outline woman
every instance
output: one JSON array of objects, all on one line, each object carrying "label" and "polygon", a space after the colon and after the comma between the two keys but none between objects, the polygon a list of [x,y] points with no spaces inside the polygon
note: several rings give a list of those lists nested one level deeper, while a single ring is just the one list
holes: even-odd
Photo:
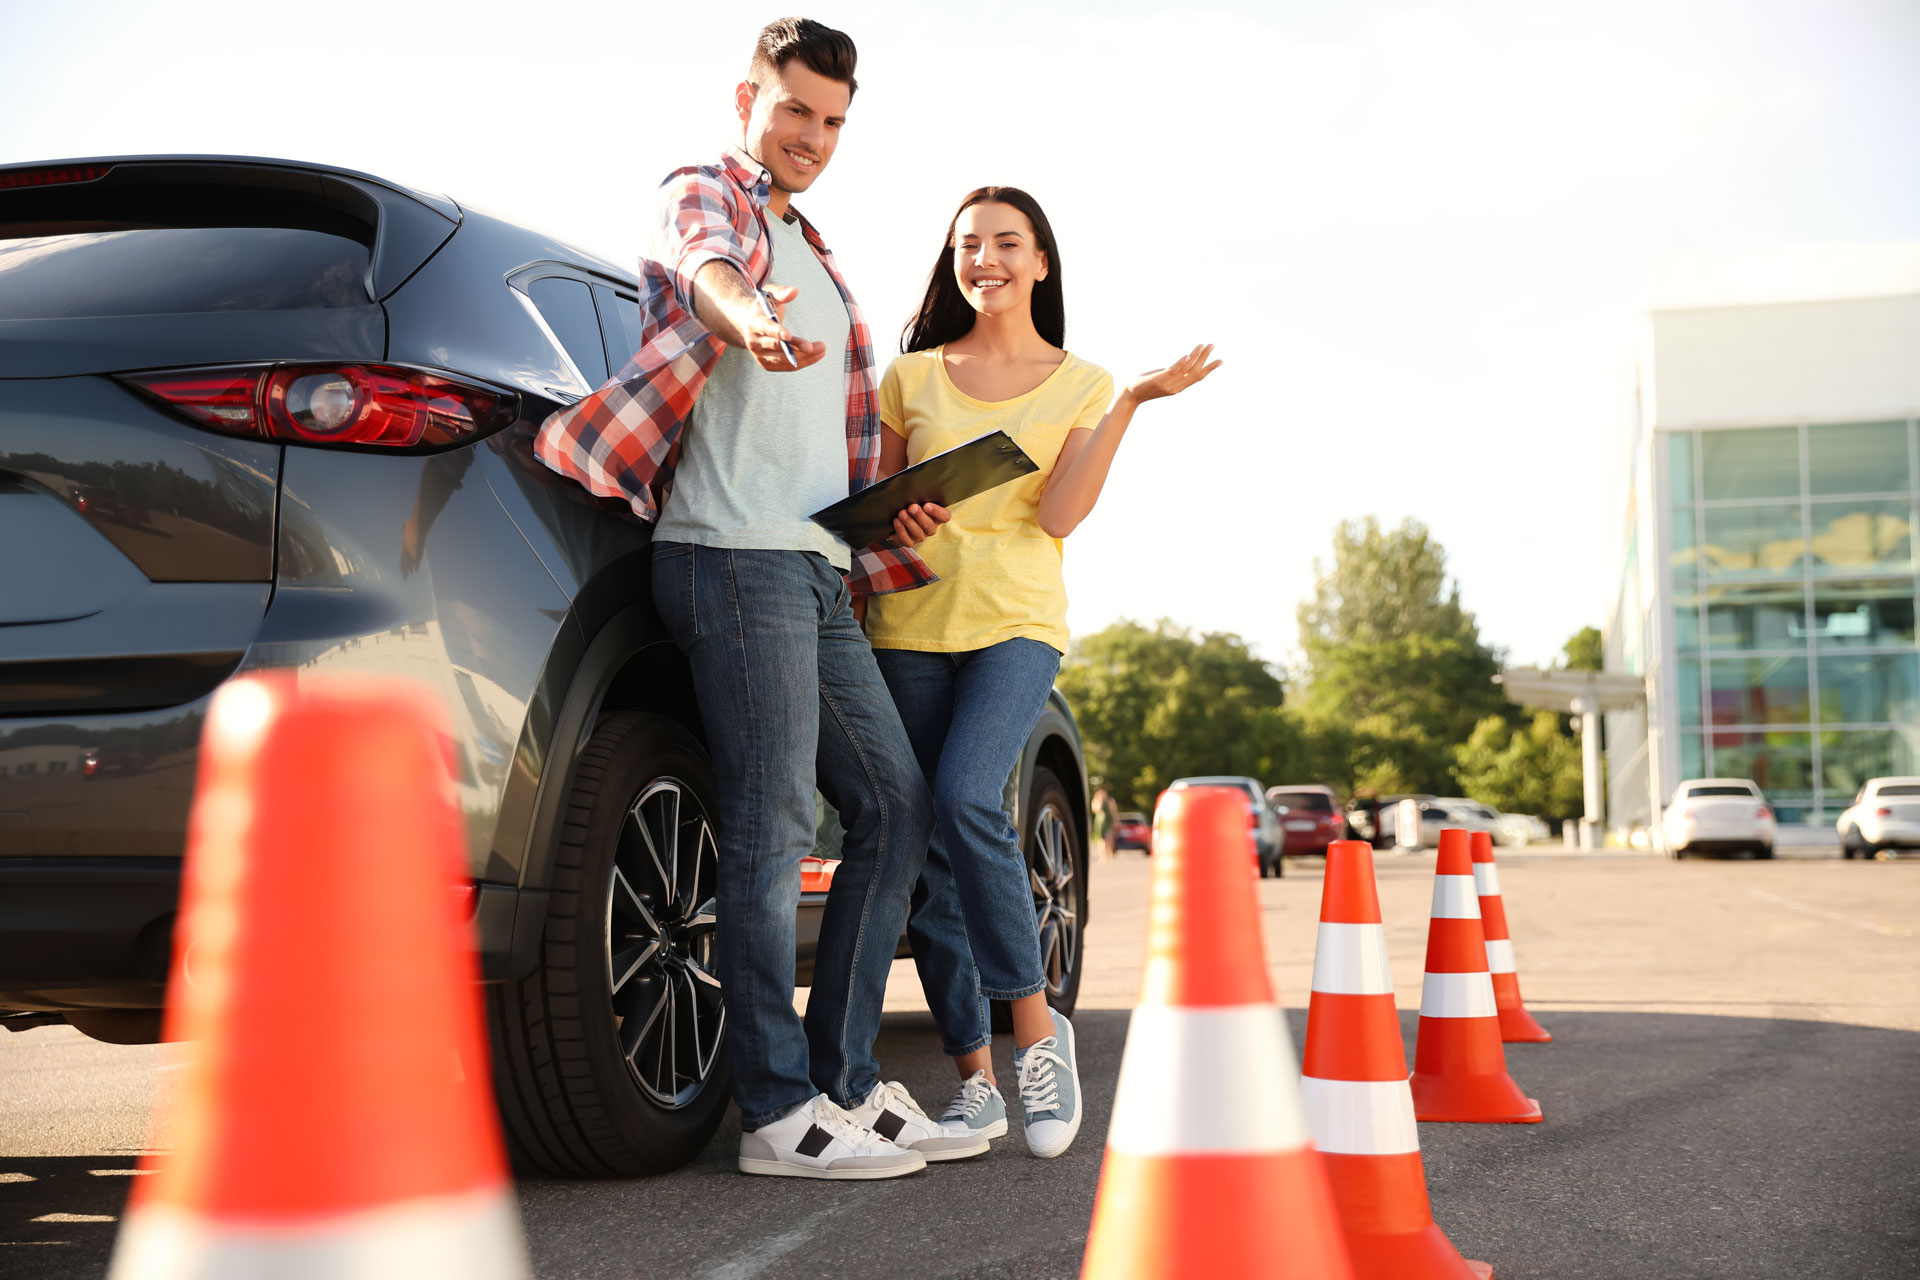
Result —
[{"label": "woman", "polygon": [[1030,1151],[1046,1159],[1066,1151],[1080,1125],[1081,1105],[1071,1024],[1047,1005],[1038,931],[1025,858],[1001,802],[1006,778],[1045,704],[1068,641],[1060,543],[1092,510],[1137,405],[1184,390],[1213,371],[1210,346],[1196,348],[1173,366],[1132,380],[1115,398],[1110,375],[1065,350],[1060,255],[1047,219],[1032,197],[1012,187],[985,187],[968,194],[957,213],[917,314],[880,386],[883,475],[996,429],[1006,431],[1039,466],[1037,473],[977,496],[954,511],[907,509],[895,523],[896,538],[913,546],[950,520],[919,549],[943,581],[925,589],[872,597],[865,622],[869,638],[935,798],[938,833],[917,891],[909,931],[918,971],[964,1084],[941,1120],[989,1139],[1006,1132],[1006,1108],[992,1064],[987,999],[1011,1004],[1018,1083]]}]

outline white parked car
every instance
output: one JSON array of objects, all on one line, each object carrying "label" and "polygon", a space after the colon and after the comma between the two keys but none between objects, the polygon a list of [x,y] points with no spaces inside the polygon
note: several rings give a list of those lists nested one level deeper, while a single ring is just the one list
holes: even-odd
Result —
[{"label": "white parked car", "polygon": [[1247,794],[1249,806],[1249,825],[1254,839],[1256,864],[1259,877],[1279,877],[1283,875],[1284,834],[1280,817],[1266,799],[1265,789],[1257,779],[1241,776],[1204,776],[1177,779],[1169,784],[1168,790],[1179,790],[1192,786],[1218,786],[1235,788]]},{"label": "white parked car", "polygon": [[1869,780],[1862,788],[1851,807],[1842,812],[1836,823],[1844,858],[1870,858],[1885,848],[1920,848],[1920,777],[1886,777]]},{"label": "white parked car", "polygon": [[1702,779],[1682,781],[1662,817],[1662,838],[1668,856],[1678,859],[1693,853],[1748,851],[1761,858],[1773,858],[1776,829],[1773,812],[1756,783],[1743,779]]}]

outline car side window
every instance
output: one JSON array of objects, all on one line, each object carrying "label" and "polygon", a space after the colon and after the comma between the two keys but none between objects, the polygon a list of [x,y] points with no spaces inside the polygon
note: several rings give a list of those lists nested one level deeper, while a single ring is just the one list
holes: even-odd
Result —
[{"label": "car side window", "polygon": [[589,386],[596,389],[608,379],[607,363],[602,344],[598,319],[589,286],[581,280],[550,275],[526,284],[526,292]]},{"label": "car side window", "polygon": [[642,344],[642,320],[638,302],[635,298],[616,292],[604,285],[595,284],[594,292],[599,308],[600,323],[610,375],[617,375],[621,368],[639,351]]}]

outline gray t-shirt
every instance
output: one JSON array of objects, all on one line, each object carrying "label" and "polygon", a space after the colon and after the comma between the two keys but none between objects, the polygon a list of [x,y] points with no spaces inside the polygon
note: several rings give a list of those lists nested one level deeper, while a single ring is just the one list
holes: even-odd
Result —
[{"label": "gray t-shirt", "polygon": [[762,369],[748,351],[729,346],[721,355],[686,423],[682,452],[656,533],[658,539],[725,548],[816,551],[843,572],[852,565],[848,546],[807,518],[810,513],[846,497],[849,493],[845,353],[850,331],[849,314],[831,278],[807,242],[799,224],[769,216],[772,255],[768,284],[794,286],[799,294],[786,310],[785,323],[791,333],[826,344],[826,356],[805,370],[773,372]]}]

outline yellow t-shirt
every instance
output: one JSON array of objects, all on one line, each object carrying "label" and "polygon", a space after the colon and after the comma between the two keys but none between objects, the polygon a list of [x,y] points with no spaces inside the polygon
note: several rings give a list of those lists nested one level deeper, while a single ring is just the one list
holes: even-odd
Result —
[{"label": "yellow t-shirt", "polygon": [[965,653],[1023,636],[1066,652],[1068,643],[1061,543],[1045,535],[1037,521],[1037,505],[1069,431],[1096,427],[1111,403],[1114,385],[1109,373],[1070,354],[1041,385],[1015,399],[987,403],[961,393],[947,374],[940,347],[895,358],[881,381],[877,402],[882,423],[906,441],[909,466],[993,430],[1003,430],[1040,466],[1038,471],[956,504],[949,523],[915,548],[942,580],[928,586],[871,597],[866,626],[873,647]]}]

